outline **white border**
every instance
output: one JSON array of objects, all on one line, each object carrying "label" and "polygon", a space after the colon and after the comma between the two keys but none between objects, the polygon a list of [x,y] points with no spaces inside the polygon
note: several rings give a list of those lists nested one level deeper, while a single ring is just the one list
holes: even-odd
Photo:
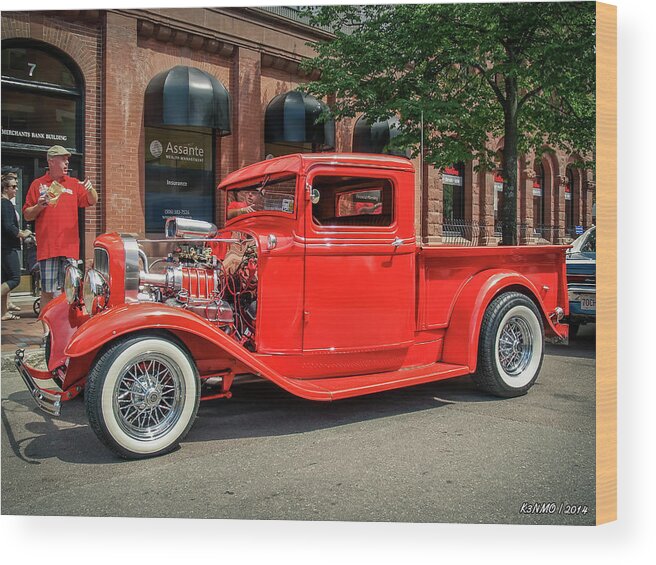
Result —
[{"label": "white border", "polygon": [[[51,563],[132,563],[145,559],[163,564],[195,562],[206,555],[210,562],[308,563],[404,563],[448,561],[498,563],[625,563],[644,555],[655,555],[654,484],[654,415],[656,408],[654,357],[654,293],[653,274],[655,236],[646,230],[654,225],[656,183],[653,171],[655,114],[653,56],[656,52],[653,3],[639,0],[614,0],[618,8],[619,169],[619,294],[619,488],[618,521],[598,528],[547,526],[463,526],[432,524],[379,524],[251,521],[118,519],[4,517],[0,518],[0,549],[2,557]],[[101,7],[186,7],[219,5],[215,2],[148,0],[97,2],[72,0],[55,6],[61,9],[87,9]],[[27,0],[11,7],[15,9],[54,9],[53,2]],[[230,2],[232,6],[258,3]]]}]

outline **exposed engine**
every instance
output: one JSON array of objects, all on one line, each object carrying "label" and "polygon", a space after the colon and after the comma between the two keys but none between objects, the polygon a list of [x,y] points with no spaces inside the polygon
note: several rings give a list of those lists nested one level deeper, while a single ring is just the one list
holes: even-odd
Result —
[{"label": "exposed engine", "polygon": [[255,333],[257,310],[257,248],[254,238],[246,234],[233,232],[229,238],[216,238],[217,228],[211,224],[179,218],[169,218],[166,229],[167,237],[175,246],[166,258],[157,259],[148,266],[145,254],[141,253],[143,267],[139,275],[139,292],[138,297],[140,301],[159,302],[191,311],[213,323],[251,351],[255,350]]}]

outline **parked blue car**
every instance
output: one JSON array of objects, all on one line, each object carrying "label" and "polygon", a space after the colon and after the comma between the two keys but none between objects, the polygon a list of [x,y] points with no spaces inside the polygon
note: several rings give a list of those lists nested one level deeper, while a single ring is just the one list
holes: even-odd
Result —
[{"label": "parked blue car", "polygon": [[594,225],[573,242],[573,247],[567,253],[566,263],[570,313],[569,317],[570,337],[575,337],[581,324],[595,323],[596,319],[596,229]]}]

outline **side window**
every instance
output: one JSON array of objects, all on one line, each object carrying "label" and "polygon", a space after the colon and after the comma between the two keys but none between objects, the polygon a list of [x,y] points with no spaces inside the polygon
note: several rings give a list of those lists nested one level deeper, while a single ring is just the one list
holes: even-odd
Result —
[{"label": "side window", "polygon": [[390,226],[393,221],[393,185],[389,180],[377,178],[336,176],[317,176],[313,181],[313,198],[312,211],[313,221],[316,225],[329,226]]}]

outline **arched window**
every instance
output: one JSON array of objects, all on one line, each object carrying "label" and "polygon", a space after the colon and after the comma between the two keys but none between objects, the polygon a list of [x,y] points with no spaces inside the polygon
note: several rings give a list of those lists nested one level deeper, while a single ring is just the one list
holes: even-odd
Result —
[{"label": "arched window", "polygon": [[42,44],[19,42],[12,42],[2,48],[2,142],[4,151],[15,149],[23,150],[27,149],[42,150],[54,144],[62,145],[73,153],[81,153],[84,145],[83,133],[83,86],[81,76],[76,66],[66,55],[58,53],[52,46]]},{"label": "arched window", "polygon": [[574,201],[576,197],[575,192],[575,177],[574,172],[571,166],[568,166],[566,170],[565,201],[565,232],[570,237],[575,237],[575,228]]},{"label": "arched window", "polygon": [[503,160],[503,153],[501,150],[497,152],[497,161],[499,165],[498,169],[494,172],[494,195],[493,199],[494,205],[494,222],[495,234],[500,236],[502,231],[501,220],[504,199],[503,188],[504,180],[502,176]]},{"label": "arched window", "polygon": [[442,172],[443,192],[443,219],[445,231],[459,231],[455,228],[464,221],[465,215],[465,206],[464,189],[465,185],[464,172],[465,168],[463,163],[459,163],[444,168]]},{"label": "arched window", "polygon": [[533,216],[534,232],[542,237],[545,223],[545,199],[544,195],[545,183],[545,178],[544,167],[540,161],[536,161],[534,169],[535,173],[532,190],[533,196]]}]

